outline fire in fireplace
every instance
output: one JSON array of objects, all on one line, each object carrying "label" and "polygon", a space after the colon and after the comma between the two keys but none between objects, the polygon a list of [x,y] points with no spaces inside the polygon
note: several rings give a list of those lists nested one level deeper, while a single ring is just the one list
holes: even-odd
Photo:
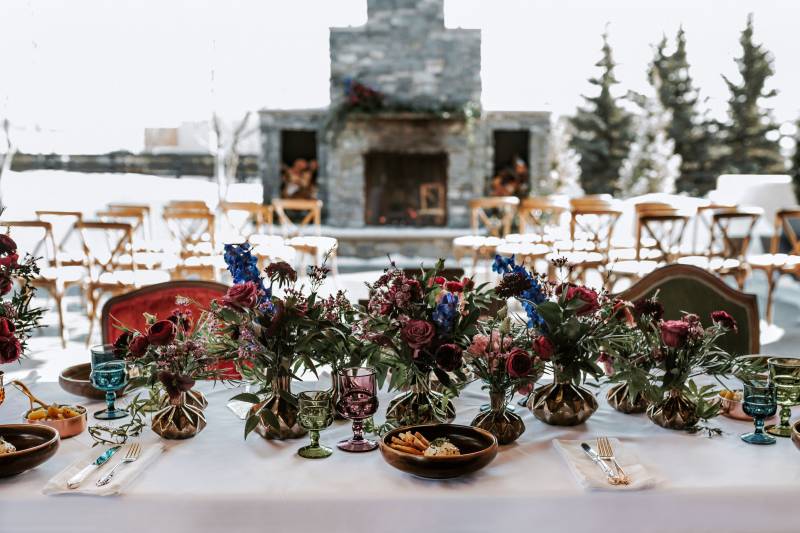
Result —
[{"label": "fire in fireplace", "polygon": [[418,154],[383,152],[370,152],[365,155],[365,225],[434,226],[444,226],[447,222],[447,169],[448,159],[446,153]]}]

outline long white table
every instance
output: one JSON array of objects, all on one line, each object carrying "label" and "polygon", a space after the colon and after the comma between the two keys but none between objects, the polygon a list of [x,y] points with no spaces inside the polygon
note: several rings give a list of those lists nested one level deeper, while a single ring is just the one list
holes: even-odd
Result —
[{"label": "long white table", "polygon": [[[119,497],[91,497],[80,495],[43,496],[41,490],[47,480],[83,454],[91,442],[87,434],[63,441],[57,455],[39,468],[12,478],[0,479],[0,532],[167,532],[172,533],[205,531],[244,532],[472,532],[517,531],[701,532],[728,533],[799,532],[800,520],[795,506],[800,502],[800,454],[787,438],[767,447],[747,445],[737,437],[751,426],[720,417],[716,422],[726,433],[714,438],[661,429],[642,415],[617,414],[601,399],[601,407],[587,423],[577,428],[551,427],[536,420],[526,409],[518,408],[528,429],[516,443],[502,448],[494,463],[470,477],[445,482],[416,479],[385,464],[378,451],[362,454],[339,452],[324,460],[303,460],[294,452],[307,441],[266,441],[254,433],[243,441],[243,424],[225,406],[234,391],[206,383],[200,387],[208,396],[208,427],[194,439],[168,442],[168,450]],[[656,489],[627,493],[589,492],[579,488],[551,441],[555,438],[588,439],[601,435],[616,436],[635,449],[643,462],[667,481]],[[457,423],[469,423],[487,396],[473,383],[457,402]],[[15,390],[9,388],[6,403],[0,407],[0,423],[17,422],[27,403]],[[38,383],[31,387],[42,398],[76,403],[82,400],[63,392],[56,383]],[[349,434],[349,423],[337,422],[322,434],[322,441],[331,445]],[[294,384],[297,390],[315,388],[313,383]],[[391,395],[381,393],[382,407]]]}]

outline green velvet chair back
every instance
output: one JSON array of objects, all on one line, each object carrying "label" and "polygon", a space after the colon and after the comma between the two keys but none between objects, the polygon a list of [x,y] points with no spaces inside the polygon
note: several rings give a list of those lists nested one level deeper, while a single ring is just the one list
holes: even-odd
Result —
[{"label": "green velvet chair back", "polygon": [[729,332],[722,338],[720,345],[730,353],[736,355],[760,353],[758,303],[755,295],[744,293],[730,287],[718,277],[696,266],[672,264],[661,268],[644,277],[627,290],[618,295],[622,298],[633,301],[654,295],[658,290],[658,298],[665,308],[665,319],[679,319],[683,311],[698,314],[705,326],[709,325],[711,312],[717,310],[725,310],[733,316],[738,325],[738,333]]}]

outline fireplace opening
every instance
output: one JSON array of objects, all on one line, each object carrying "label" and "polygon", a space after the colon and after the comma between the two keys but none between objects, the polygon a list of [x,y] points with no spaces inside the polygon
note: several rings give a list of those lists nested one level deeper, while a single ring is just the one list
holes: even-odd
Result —
[{"label": "fireplace opening", "polygon": [[516,196],[520,197],[527,196],[529,187],[529,148],[530,134],[528,130],[494,130],[493,135],[494,159],[494,172],[490,186],[490,196]]},{"label": "fireplace opening", "polygon": [[317,198],[317,179],[318,167],[316,130],[281,130],[281,198]]},{"label": "fireplace opening", "polygon": [[447,222],[447,153],[419,154],[376,152],[371,152],[365,155],[365,224],[370,225],[432,226],[444,226]]}]

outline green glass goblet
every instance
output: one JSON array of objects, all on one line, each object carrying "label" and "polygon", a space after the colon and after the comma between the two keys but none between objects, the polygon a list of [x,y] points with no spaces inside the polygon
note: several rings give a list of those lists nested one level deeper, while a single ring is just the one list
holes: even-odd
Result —
[{"label": "green glass goblet", "polygon": [[780,424],[767,426],[766,430],[770,435],[785,437],[791,437],[791,426],[789,422],[791,415],[791,407],[800,404],[800,358],[769,358],[768,363],[769,367],[770,381],[775,385],[777,402],[780,407]]},{"label": "green glass goblet", "polygon": [[332,453],[332,449],[319,443],[319,437],[320,431],[330,426],[333,421],[332,399],[329,391],[309,391],[299,393],[298,397],[300,426],[308,431],[311,439],[311,444],[298,449],[298,455],[305,458],[316,459],[329,457]]}]

